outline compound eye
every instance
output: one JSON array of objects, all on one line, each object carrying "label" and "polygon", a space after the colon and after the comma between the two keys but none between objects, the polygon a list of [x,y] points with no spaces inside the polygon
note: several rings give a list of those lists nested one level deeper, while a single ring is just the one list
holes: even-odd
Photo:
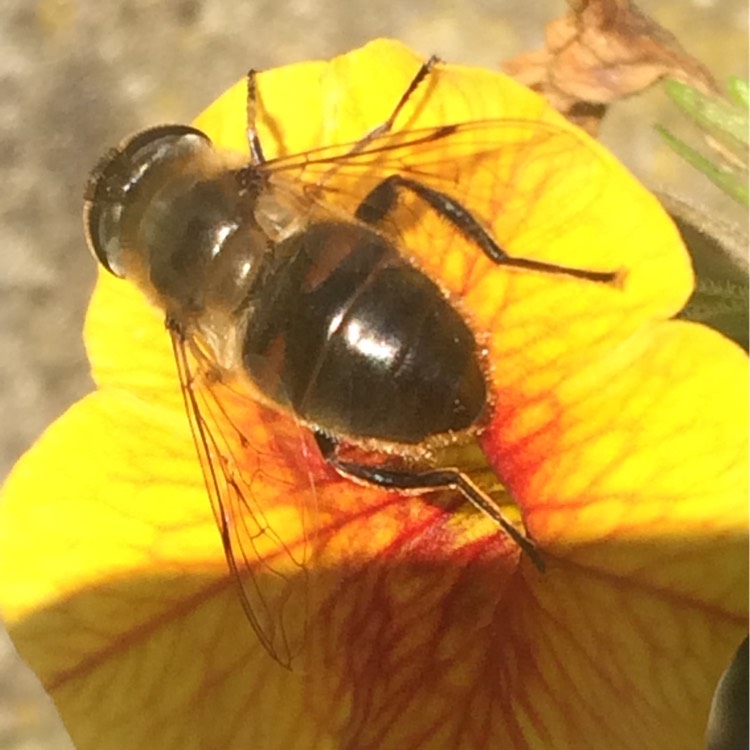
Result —
[{"label": "compound eye", "polygon": [[123,230],[129,207],[134,205],[139,188],[148,177],[158,172],[157,167],[176,159],[182,159],[195,152],[211,146],[211,141],[203,132],[192,127],[179,125],[165,125],[142,131],[127,139],[103,158],[91,174],[85,193],[83,217],[85,237],[90,250],[100,263],[115,276],[123,277],[126,273],[123,262]]}]

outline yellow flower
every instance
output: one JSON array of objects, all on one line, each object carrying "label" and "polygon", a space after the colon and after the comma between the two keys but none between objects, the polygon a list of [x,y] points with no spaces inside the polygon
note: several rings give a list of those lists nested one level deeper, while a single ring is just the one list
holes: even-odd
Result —
[{"label": "yellow flower", "polygon": [[[674,228],[655,200],[604,151],[568,126],[536,96],[497,74],[445,65],[406,110],[395,129],[504,117],[490,171],[446,151],[445,172],[511,255],[595,270],[618,270],[616,286],[493,265],[438,221],[428,217],[403,230],[404,248],[460,304],[489,354],[494,412],[480,442],[494,469],[517,501],[526,527],[543,552],[548,570],[540,574],[490,522],[470,510],[351,484],[313,461],[314,496],[302,463],[241,467],[282,542],[305,552],[306,568],[285,570],[285,584],[310,594],[304,660],[289,672],[268,656],[248,624],[229,573],[193,446],[162,315],[126,283],[102,274],[91,304],[85,337],[98,390],[71,408],[19,463],[5,487],[0,513],[0,606],[15,643],[48,688],[79,750],[334,749],[700,748],[713,686],[745,631],[747,614],[746,359],[738,348],[707,328],[671,320],[693,288],[689,262]],[[355,140],[387,117],[421,60],[397,43],[380,41],[329,62],[290,66],[260,75],[261,140],[269,156]],[[245,90],[242,82],[225,94],[196,123],[220,145],[245,151]],[[240,421],[256,447],[304,437],[290,420],[244,402]],[[302,545],[294,515],[310,496],[317,534]],[[295,609],[281,621],[293,630]]]}]

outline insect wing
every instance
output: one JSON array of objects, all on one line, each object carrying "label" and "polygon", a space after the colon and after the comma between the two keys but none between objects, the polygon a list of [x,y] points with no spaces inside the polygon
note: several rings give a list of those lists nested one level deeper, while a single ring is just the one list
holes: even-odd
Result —
[{"label": "insect wing", "polygon": [[238,584],[240,599],[248,619],[268,653],[283,666],[290,667],[305,645],[309,595],[307,560],[310,550],[308,532],[314,526],[315,506],[315,487],[306,466],[306,445],[300,428],[295,420],[261,406],[241,388],[222,379],[199,343],[172,330],[172,340],[185,405],[206,485],[230,570]]},{"label": "insect wing", "polygon": [[[523,120],[491,120],[391,133],[373,139],[364,146],[353,144],[324,148],[271,160],[265,166],[272,174],[277,189],[295,191],[301,183],[310,197],[352,216],[362,200],[384,179],[396,173],[457,199],[487,230],[510,255],[561,262],[565,260],[549,256],[556,237],[582,221],[596,221],[596,200],[605,188],[608,172],[600,151],[583,134],[548,123]],[[437,254],[446,240],[445,218],[430,215],[423,201],[412,194],[403,193],[393,211],[385,216],[382,230],[402,239],[417,224],[422,234],[427,231],[438,244],[432,246]],[[606,258],[600,258],[601,270],[610,270]]]}]

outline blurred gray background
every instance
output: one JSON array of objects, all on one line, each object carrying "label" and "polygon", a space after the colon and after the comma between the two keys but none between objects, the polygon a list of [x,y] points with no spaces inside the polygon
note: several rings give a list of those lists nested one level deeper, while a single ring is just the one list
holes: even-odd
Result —
[{"label": "blurred gray background", "polygon": [[[80,220],[82,191],[88,172],[101,154],[131,131],[154,123],[188,121],[250,67],[265,68],[307,59],[331,57],[379,36],[398,37],[423,54],[438,53],[446,60],[495,67],[500,60],[540,45],[544,23],[562,12],[564,2],[516,0],[349,0],[345,3],[304,0],[130,0],[105,4],[88,0],[2,0],[0,28],[0,167],[4,186],[0,206],[0,479],[51,420],[91,387],[81,341],[82,318],[96,271],[83,243]],[[617,107],[619,111],[606,122],[603,138],[635,171],[652,185],[664,186],[718,215],[744,222],[745,215],[665,149],[649,125],[675,122],[674,110],[659,90]],[[732,74],[747,75],[747,4],[745,0],[642,0],[642,8],[678,35],[687,49],[705,62],[720,79]],[[0,749],[71,748],[51,705],[32,676],[19,661],[7,639],[0,638]]]}]

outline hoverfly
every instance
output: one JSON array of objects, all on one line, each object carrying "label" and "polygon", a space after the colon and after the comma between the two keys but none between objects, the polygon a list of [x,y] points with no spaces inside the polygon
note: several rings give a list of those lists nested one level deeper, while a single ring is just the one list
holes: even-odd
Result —
[{"label": "hoverfly", "polygon": [[186,409],[229,566],[238,581],[244,610],[266,650],[287,668],[301,645],[281,610],[292,595],[283,565],[304,569],[304,562],[275,535],[264,507],[269,492],[306,497],[310,487],[284,477],[255,479],[274,463],[263,451],[285,450],[254,439],[237,414],[246,404],[259,402],[278,427],[281,443],[291,415],[312,436],[324,461],[343,478],[410,494],[450,488],[495,521],[541,569],[542,560],[532,541],[506,519],[495,502],[460,469],[440,466],[414,467],[400,458],[417,456],[426,446],[457,443],[479,432],[491,407],[485,362],[475,333],[452,300],[412,259],[400,236],[405,205],[412,223],[427,215],[439,218],[444,231],[456,233],[494,264],[527,272],[564,275],[590,283],[609,283],[615,273],[572,268],[508,255],[488,230],[483,216],[440,158],[448,147],[458,161],[476,159],[495,150],[499,130],[516,127],[519,143],[543,142],[562,152],[572,135],[538,123],[495,121],[467,122],[426,129],[394,130],[394,122],[439,62],[433,57],[422,65],[382,125],[352,143],[267,159],[256,129],[256,74],[248,73],[248,158],[218,151],[202,131],[183,125],[159,126],[134,135],[105,157],[92,174],[85,196],[84,221],[89,249],[110,273],[134,282],[164,313],[173,344]]}]

